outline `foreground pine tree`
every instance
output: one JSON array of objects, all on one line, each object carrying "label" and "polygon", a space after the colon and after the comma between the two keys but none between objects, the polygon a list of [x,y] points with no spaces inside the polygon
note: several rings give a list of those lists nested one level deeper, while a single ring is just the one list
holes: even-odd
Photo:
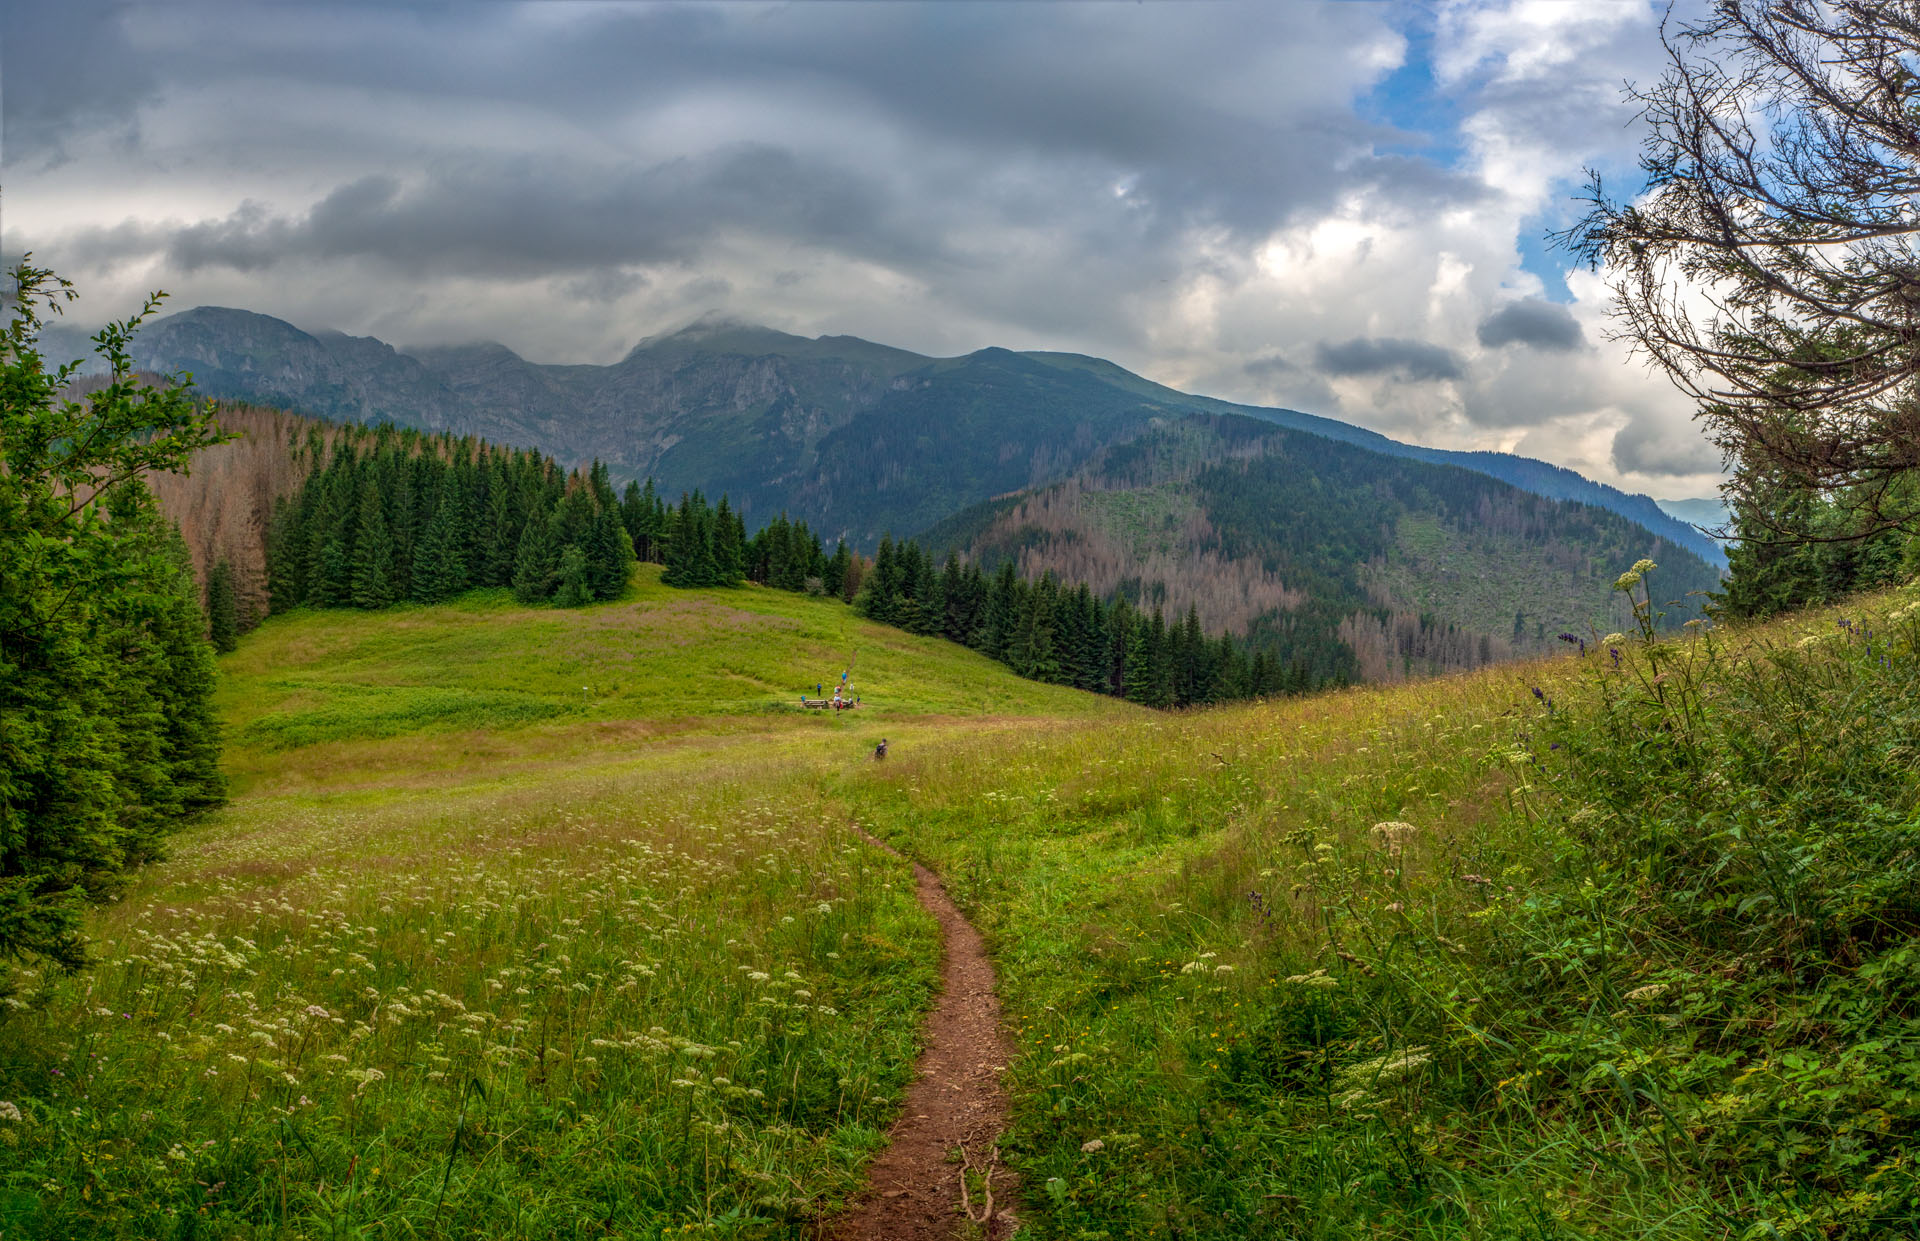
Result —
[{"label": "foreground pine tree", "polygon": [[182,386],[150,386],[134,379],[128,339],[159,302],[96,337],[111,380],[78,402],[62,394],[77,365],[47,370],[36,343],[44,317],[73,296],[67,281],[24,263],[12,273],[16,291],[0,341],[0,685],[0,958],[41,958],[70,969],[86,961],[81,922],[86,902],[112,895],[127,868],[154,856],[172,825],[223,799],[216,731],[208,704],[214,675],[205,614],[179,537],[159,516],[142,475],[181,468],[196,450],[222,439],[209,407],[197,406]]}]

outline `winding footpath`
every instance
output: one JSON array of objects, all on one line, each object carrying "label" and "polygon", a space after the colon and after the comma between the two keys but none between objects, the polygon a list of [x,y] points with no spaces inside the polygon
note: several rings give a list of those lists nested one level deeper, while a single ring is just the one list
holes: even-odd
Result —
[{"label": "winding footpath", "polygon": [[[940,997],[927,1020],[922,1054],[901,1115],[889,1134],[889,1145],[869,1166],[867,1188],[826,1231],[832,1241],[952,1241],[963,1236],[987,1239],[1010,1238],[1018,1228],[1014,1210],[1018,1181],[999,1159],[998,1144],[1010,1111],[1000,1078],[1013,1053],[1002,1025],[995,975],[979,934],[963,916],[933,871],[913,863],[919,902],[940,923],[943,941]],[[888,844],[862,832],[868,843],[899,856]]]}]

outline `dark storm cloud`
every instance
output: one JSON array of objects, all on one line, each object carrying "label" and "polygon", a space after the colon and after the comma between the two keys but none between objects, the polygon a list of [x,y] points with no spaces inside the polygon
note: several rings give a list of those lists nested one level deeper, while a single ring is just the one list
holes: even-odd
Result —
[{"label": "dark storm cloud", "polygon": [[300,218],[275,214],[256,203],[245,203],[224,218],[180,226],[122,226],[76,235],[67,248],[85,260],[104,263],[158,252],[185,273],[211,267],[257,272],[289,259],[367,259],[408,275],[456,275],[512,278],[691,260],[714,233],[731,228],[826,245],[893,261],[937,258],[938,244],[889,220],[882,190],[856,173],[802,162],[789,150],[746,144],[695,159],[677,160],[638,171],[595,169],[557,160],[470,161],[435,170],[413,185],[383,172],[335,188]]},{"label": "dark storm cloud", "polygon": [[43,168],[66,160],[68,140],[79,133],[107,131],[130,141],[136,136],[136,108],[157,94],[160,80],[157,66],[130,43],[122,19],[129,5],[108,0],[65,0],[59,3],[17,0],[0,7],[0,55],[3,59],[4,108],[0,115],[0,137],[8,163],[17,168]]},{"label": "dark storm cloud", "polygon": [[1259,379],[1265,379],[1297,372],[1299,368],[1282,355],[1276,353],[1257,357],[1243,364],[1242,369],[1246,375]]},{"label": "dark storm cloud", "polygon": [[1685,423],[1673,423],[1643,414],[1615,433],[1612,446],[1612,462],[1620,471],[1666,477],[1678,477],[1718,473],[1722,467],[1719,451]]},{"label": "dark storm cloud", "polygon": [[1449,350],[1426,342],[1396,338],[1356,338],[1340,343],[1323,342],[1316,347],[1315,359],[1318,369],[1326,374],[1338,377],[1389,375],[1415,382],[1458,379],[1464,372],[1459,358]]},{"label": "dark storm cloud", "polygon": [[[1409,206],[1468,201],[1484,191],[1473,178],[1368,149],[1388,132],[1355,116],[1348,103],[1354,71],[1308,50],[1317,42],[1345,51],[1379,25],[1378,16],[1331,5],[1284,13],[1264,6],[1046,6],[1022,9],[1016,22],[995,5],[778,6],[275,6],[268,11],[182,5],[142,28],[169,83],[268,81],[292,99],[304,91],[524,106],[584,132],[631,125],[645,139],[652,118],[777,112],[822,118],[804,151],[790,139],[731,134],[687,163],[632,170],[550,150],[540,160],[490,147],[484,119],[443,134],[463,163],[418,179],[406,139],[315,123],[291,141],[314,162],[373,165],[308,211],[244,207],[226,218],[188,223],[166,248],[180,264],[260,271],[281,256],[374,255],[412,273],[467,262],[471,272],[685,259],[717,230],[738,226],[911,266],[953,256],[937,237],[963,211],[980,232],[998,226],[1056,229],[1117,260],[1122,248],[1147,261],[1195,226],[1255,237],[1360,188]],[[266,142],[246,108],[215,115],[205,144]],[[122,111],[153,92],[151,78],[134,73],[117,97]],[[1298,48],[1285,66],[1261,62],[1271,47]],[[879,218],[889,210],[929,241]],[[1238,74],[1258,86],[1219,88]]]},{"label": "dark storm cloud", "polygon": [[1581,349],[1586,343],[1581,328],[1567,307],[1540,299],[1530,298],[1508,303],[1479,324],[1477,338],[1482,346],[1493,348],[1516,344],[1551,352],[1566,352]]}]

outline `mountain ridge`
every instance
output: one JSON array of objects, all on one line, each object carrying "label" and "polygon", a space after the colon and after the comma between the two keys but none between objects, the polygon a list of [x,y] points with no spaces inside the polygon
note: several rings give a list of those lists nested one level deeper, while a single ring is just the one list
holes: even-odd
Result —
[{"label": "mountain ridge", "polygon": [[[1090,355],[989,347],[952,358],[936,358],[847,335],[799,336],[735,319],[711,317],[641,341],[611,365],[535,363],[496,341],[398,349],[375,337],[303,330],[284,320],[233,307],[197,307],[156,319],[134,341],[135,361],[154,370],[190,370],[208,395],[273,404],[325,417],[465,432],[546,450],[571,464],[599,458],[621,475],[654,476],[669,493],[696,487],[729,492],[756,524],[790,508],[822,529],[870,547],[887,528],[903,532],[929,524],[923,512],[891,512],[847,497],[861,485],[862,433],[901,442],[898,423],[913,421],[914,438],[940,438],[952,412],[927,387],[947,383],[977,402],[989,371],[1014,387],[999,394],[1003,408],[977,421],[1002,439],[969,446],[973,457],[877,483],[898,494],[913,474],[955,493],[956,507],[1071,473],[1099,448],[1138,433],[1155,420],[1216,413],[1249,417],[1392,456],[1462,466],[1546,497],[1597,504],[1721,566],[1722,547],[1645,496],[1628,493],[1549,463],[1510,454],[1439,449],[1408,443],[1325,416],[1180,392]],[[1042,418],[1041,397],[1071,392],[1075,418],[1032,436],[1014,424],[1022,388]],[[1013,375],[1011,358],[1079,379],[1062,388],[1037,370]],[[1029,462],[1027,479],[1004,467],[1016,457]],[[976,484],[996,487],[983,494],[960,494]]]},{"label": "mountain ridge", "polygon": [[1463,467],[1381,455],[1241,415],[1200,415],[1107,449],[1069,478],[958,511],[920,535],[936,557],[952,550],[989,570],[1011,562],[1023,578],[1087,583],[1098,596],[1122,595],[1140,607],[1194,605],[1205,631],[1247,633],[1320,680],[1350,675],[1372,682],[1475,666],[1562,648],[1562,633],[1590,640],[1634,624],[1629,603],[1613,586],[1617,575],[1640,558],[1655,559],[1663,626],[1676,626],[1699,611],[1688,595],[1715,587],[1718,573],[1705,561],[1616,513],[1592,505],[1543,497]]}]

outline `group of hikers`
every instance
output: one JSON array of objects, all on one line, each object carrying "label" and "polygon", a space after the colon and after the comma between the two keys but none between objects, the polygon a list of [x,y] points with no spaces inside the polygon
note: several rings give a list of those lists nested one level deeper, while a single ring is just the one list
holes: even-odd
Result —
[{"label": "group of hikers", "polygon": [[[840,681],[834,688],[830,697],[826,694],[824,683],[816,683],[815,696],[810,697],[803,692],[799,697],[802,708],[841,710],[858,708],[862,701],[849,680],[852,664],[850,660],[848,669],[842,673]],[[888,743],[883,737],[872,752],[875,760],[883,760],[887,757]]]},{"label": "group of hikers", "polygon": [[821,709],[843,710],[857,708],[860,704],[860,698],[849,682],[850,669],[842,674],[841,682],[834,689],[830,698],[825,695],[823,683],[816,683],[816,697],[810,698],[803,693],[800,698],[802,707]]}]

